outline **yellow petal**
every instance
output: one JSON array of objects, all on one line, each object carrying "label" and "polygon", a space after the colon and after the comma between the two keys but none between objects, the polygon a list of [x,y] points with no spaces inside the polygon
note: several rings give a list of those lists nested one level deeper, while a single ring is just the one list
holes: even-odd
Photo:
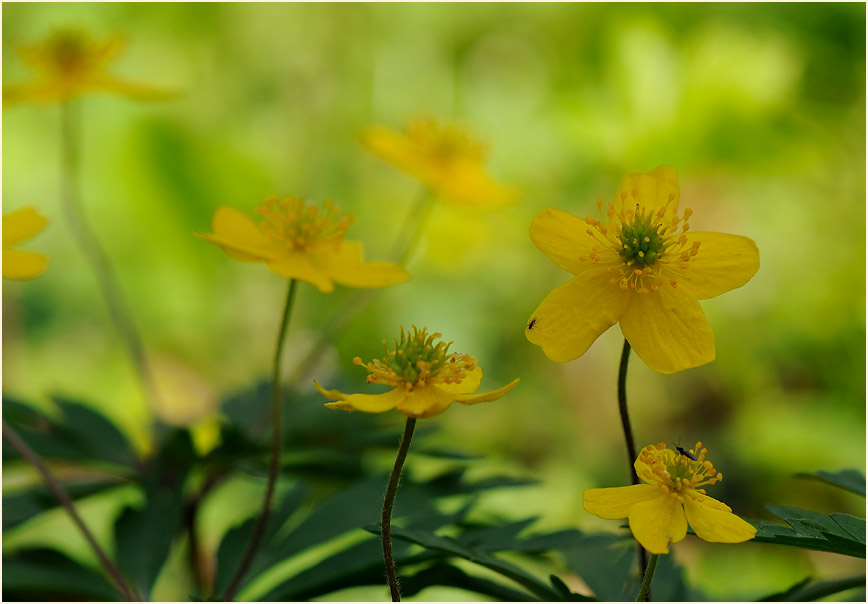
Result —
[{"label": "yellow petal", "polygon": [[[587,234],[588,226],[583,219],[563,211],[552,208],[548,208],[537,214],[530,227],[530,236],[534,244],[553,261],[559,266],[575,275],[595,267],[588,257],[594,246],[599,247],[599,243],[591,236]],[[585,262],[579,259],[585,257]]]},{"label": "yellow petal", "polygon": [[311,261],[323,272],[335,281],[347,286],[361,288],[380,288],[396,284],[410,279],[410,273],[400,265],[390,262],[365,262],[362,243],[355,241],[341,241],[338,247],[331,243],[321,245],[311,252]]},{"label": "yellow petal", "polygon": [[659,497],[638,503],[631,507],[628,517],[630,528],[637,541],[648,551],[655,554],[664,554],[669,553],[669,545],[683,540],[686,535],[687,523],[683,506],[675,497],[665,494],[658,488]]},{"label": "yellow petal", "polygon": [[616,195],[614,204],[617,212],[622,208],[633,209],[637,203],[649,210],[655,210],[669,203],[669,207],[676,207],[680,198],[678,184],[678,175],[674,168],[664,165],[656,168],[648,173],[632,173],[623,180]]},{"label": "yellow petal", "polygon": [[470,394],[457,396],[456,401],[466,405],[472,405],[485,402],[490,402],[499,399],[512,389],[519,383],[520,379],[516,378],[511,382],[496,390],[480,394]]},{"label": "yellow petal", "polygon": [[685,506],[688,522],[696,534],[705,541],[723,543],[739,543],[752,539],[756,533],[756,528],[729,511],[728,506],[708,496],[697,495],[685,497]]},{"label": "yellow petal", "polygon": [[459,383],[437,383],[437,387],[443,391],[452,393],[458,395],[473,393],[479,388],[483,374],[481,368],[477,365],[473,370],[469,371],[465,377]]},{"label": "yellow petal", "polygon": [[27,206],[4,215],[2,219],[2,230],[3,246],[4,250],[18,244],[31,238],[43,230],[47,224],[47,219],[43,216],[33,207]]},{"label": "yellow petal", "polygon": [[212,234],[196,233],[199,237],[220,246],[225,252],[235,259],[243,261],[257,261],[275,258],[281,256],[282,250],[265,236],[248,216],[236,209],[226,206],[221,206],[215,212],[212,218]]},{"label": "yellow petal", "polygon": [[397,409],[410,417],[427,418],[438,414],[445,410],[455,399],[455,394],[444,391],[432,384],[427,384],[426,386],[418,387],[407,393],[405,398],[397,405]]},{"label": "yellow petal", "polygon": [[514,202],[517,198],[517,192],[500,184],[489,175],[482,164],[472,160],[454,161],[438,171],[433,171],[427,179],[427,183],[439,192],[449,201],[481,207],[493,207],[505,205]]},{"label": "yellow petal", "polygon": [[303,253],[293,252],[286,256],[275,259],[266,261],[266,266],[274,272],[286,278],[297,279],[310,283],[317,287],[320,292],[325,293],[331,293],[334,289],[334,285],[325,273],[313,265],[308,257]]},{"label": "yellow petal", "polygon": [[43,255],[31,252],[16,250],[4,249],[2,256],[2,275],[4,279],[25,280],[32,279],[42,274],[44,271],[48,262],[48,258]]},{"label": "yellow petal", "polygon": [[325,404],[329,407],[371,413],[381,413],[396,408],[407,396],[406,390],[402,387],[395,388],[387,392],[380,394],[345,394],[335,390],[325,390],[316,380],[314,384],[317,390],[327,398],[337,402]]},{"label": "yellow petal", "polygon": [[759,268],[759,253],[755,242],[749,238],[737,235],[708,232],[687,233],[689,247],[696,241],[701,242],[697,255],[689,261],[689,281],[682,282],[700,299],[708,299],[742,286],[750,280]]},{"label": "yellow petal", "polygon": [[154,101],[169,100],[178,96],[178,92],[136,83],[123,81],[115,78],[107,74],[95,74],[87,83],[87,87],[92,90],[116,93],[138,101]]},{"label": "yellow petal", "polygon": [[528,341],[542,347],[547,357],[556,362],[566,362],[581,356],[599,336],[618,320],[627,308],[632,292],[624,291],[620,287],[609,285],[610,276],[605,268],[597,268],[583,272],[551,292],[529,318],[525,333]]},{"label": "yellow petal", "polygon": [[644,295],[636,295],[620,321],[621,332],[640,358],[652,369],[661,373],[668,374],[699,366],[713,361],[715,357],[714,335],[696,298],[685,288],[664,285],[655,291]]},{"label": "yellow petal", "polygon": [[638,484],[622,487],[586,489],[583,493],[583,506],[586,511],[605,519],[619,519],[627,517],[632,506],[640,502],[656,498],[662,494],[659,486],[647,484]]}]

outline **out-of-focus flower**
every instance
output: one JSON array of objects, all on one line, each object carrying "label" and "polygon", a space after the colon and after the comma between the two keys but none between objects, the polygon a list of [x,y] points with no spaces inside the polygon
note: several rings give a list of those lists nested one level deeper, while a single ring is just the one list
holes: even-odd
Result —
[{"label": "out-of-focus flower", "polygon": [[64,102],[89,92],[107,92],[116,93],[140,100],[154,100],[172,96],[171,92],[143,85],[123,81],[110,74],[107,69],[109,65],[122,51],[125,43],[121,37],[111,37],[103,41],[95,41],[81,29],[58,29],[49,35],[42,43],[22,46],[19,50],[22,59],[35,73],[35,78],[30,84],[3,86],[3,105],[18,102],[35,102],[39,103]]},{"label": "out-of-focus flower", "polygon": [[702,486],[715,484],[724,478],[705,457],[707,452],[698,441],[690,451],[667,449],[664,443],[645,446],[634,465],[638,476],[646,483],[623,487],[588,489],[583,492],[583,507],[589,512],[605,519],[628,519],[630,528],[637,541],[648,551],[655,554],[669,553],[669,545],[685,539],[688,523],[700,538],[708,542],[739,543],[752,539],[756,533],[756,528],[735,515],[727,505],[708,496]]},{"label": "out-of-focus flower", "polygon": [[212,219],[212,234],[196,233],[199,237],[219,246],[234,259],[245,262],[263,262],[272,271],[284,277],[309,282],[325,293],[334,291],[334,282],[357,288],[379,288],[406,281],[411,276],[404,268],[392,262],[364,262],[362,243],[344,240],[345,232],[355,220],[355,216],[342,214],[337,206],[326,200],[322,210],[296,196],[284,198],[271,197],[256,210],[265,219],[259,226],[239,210],[224,206],[217,208]]},{"label": "out-of-focus flower", "polygon": [[374,154],[417,178],[432,190],[446,199],[458,203],[479,206],[497,206],[512,202],[516,197],[515,192],[494,180],[488,173],[484,165],[486,153],[484,145],[470,138],[464,130],[452,124],[439,124],[436,120],[417,118],[409,123],[401,132],[384,127],[374,127],[363,132],[361,138],[363,145]]},{"label": "out-of-focus flower", "polygon": [[47,224],[47,219],[43,216],[33,207],[24,207],[3,216],[2,225],[2,278],[21,280],[26,280],[35,278],[43,273],[48,262],[48,258],[44,255],[32,252],[13,249],[17,245],[31,238],[43,230]]},{"label": "out-of-focus flower", "polygon": [[475,358],[465,354],[447,352],[451,343],[440,342],[441,333],[428,334],[427,329],[418,330],[414,325],[412,333],[401,330],[400,341],[393,340],[394,349],[390,350],[385,340],[386,356],[381,360],[375,360],[366,364],[357,356],[353,363],[363,366],[370,372],[366,382],[391,386],[393,390],[380,394],[345,394],[335,390],[327,390],[315,381],[316,388],[327,398],[336,402],[326,403],[327,407],[352,411],[380,413],[396,408],[410,418],[426,418],[439,414],[454,402],[469,405],[496,400],[518,385],[519,378],[494,391],[482,394],[474,394],[480,386],[482,371]]},{"label": "out-of-focus flower", "polygon": [[676,170],[664,165],[646,174],[634,173],[623,180],[614,201],[605,209],[601,200],[597,202],[601,220],[590,217],[583,219],[551,207],[537,214],[529,230],[534,244],[562,268],[576,276],[551,292],[533,313],[526,326],[526,339],[540,346],[549,358],[560,363],[580,357],[602,333],[618,321],[625,339],[651,369],[668,374],[708,363],[715,358],[714,336],[698,301],[711,298],[744,285],[759,269],[759,252],[753,240],[742,236],[709,232],[688,232],[692,210],[686,209],[679,215],[679,194]]}]

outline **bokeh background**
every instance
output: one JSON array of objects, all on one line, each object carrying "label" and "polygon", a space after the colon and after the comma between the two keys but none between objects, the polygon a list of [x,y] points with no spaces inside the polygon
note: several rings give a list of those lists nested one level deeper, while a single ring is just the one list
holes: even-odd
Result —
[{"label": "bokeh background", "polygon": [[[627,391],[638,444],[703,441],[725,478],[713,493],[745,517],[769,519],[765,503],[865,514],[864,499],[792,475],[811,470],[865,469],[865,4],[352,4],[8,4],[3,5],[3,82],[17,84],[30,78],[15,47],[42,39],[57,26],[80,26],[99,38],[120,32],[129,45],[111,71],[122,78],[178,91],[170,101],[144,104],[105,94],[84,98],[83,190],[86,210],[110,254],[169,401],[164,409],[148,408],[91,274],[62,220],[59,202],[59,112],[56,106],[16,106],[3,111],[3,212],[33,204],[51,219],[49,227],[26,247],[52,257],[47,273],[31,283],[3,283],[3,391],[48,410],[50,394],[59,392],[92,404],[117,422],[145,452],[153,413],[170,422],[196,425],[199,445],[208,448],[217,401],[267,375],[285,283],[260,265],[239,264],[192,234],[207,230],[213,209],[224,203],[249,212],[271,194],[332,200],[359,217],[349,236],[365,241],[369,259],[385,258],[422,185],[367,153],[358,142],[358,132],[373,124],[399,126],[419,114],[460,122],[489,144],[491,172],[523,193],[516,205],[487,211],[437,204],[411,262],[412,281],[384,290],[315,368],[323,383],[363,384],[364,373],[350,359],[376,357],[401,324],[427,326],[477,357],[492,388],[520,376],[521,386],[497,403],[451,410],[436,418],[437,438],[483,456],[473,470],[536,478],[539,485],[490,496],[483,504],[507,516],[541,515],[540,528],[616,529],[580,509],[583,488],[626,484],[627,475],[614,386],[622,338],[617,326],[602,336],[581,359],[553,364],[522,335],[527,317],[547,293],[569,277],[533,246],[527,232],[534,214],[547,207],[591,215],[596,198],[611,199],[624,175],[669,163],[680,172],[683,206],[693,208],[692,229],[739,233],[756,240],[762,268],[747,286],[702,304],[718,340],[716,362],[672,376],[658,375],[632,357]],[[673,551],[694,582],[713,597],[788,586],[806,575],[835,576],[857,562],[832,555],[754,545],[715,548],[690,537]],[[352,292],[342,287],[327,297],[304,285],[289,332],[287,373]],[[90,554],[58,510],[3,535],[4,550],[42,542],[85,558]],[[227,527],[255,509],[260,487],[248,480],[219,490],[210,505],[205,545],[214,548]],[[133,495],[115,494],[86,499],[82,509],[99,534],[107,538],[116,510]],[[168,567],[155,596],[186,599],[185,584]],[[7,472],[4,487],[24,478]]]}]

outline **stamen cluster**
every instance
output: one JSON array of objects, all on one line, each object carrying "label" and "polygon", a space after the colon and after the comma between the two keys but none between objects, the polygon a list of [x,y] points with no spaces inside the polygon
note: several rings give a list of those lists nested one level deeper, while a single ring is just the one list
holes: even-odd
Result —
[{"label": "stamen cluster", "polygon": [[46,62],[45,67],[54,70],[60,74],[68,74],[85,71],[100,59],[99,53],[95,53],[93,48],[88,48],[89,41],[83,32],[71,29],[57,30],[46,40],[44,48]]},{"label": "stamen cluster", "polygon": [[289,248],[306,253],[314,243],[332,242],[336,244],[343,240],[347,230],[355,220],[355,216],[342,214],[338,206],[329,201],[325,201],[322,210],[312,203],[306,202],[296,196],[280,199],[273,197],[269,198],[255,211],[266,219],[259,227],[262,232]]},{"label": "stamen cluster", "polygon": [[645,206],[639,199],[637,190],[632,190],[629,199],[626,191],[621,194],[621,210],[616,210],[615,205],[610,203],[604,215],[602,201],[598,199],[597,204],[601,219],[587,217],[584,221],[591,227],[586,231],[602,245],[592,247],[589,255],[579,259],[607,267],[611,276],[609,285],[617,285],[625,290],[633,289],[639,294],[647,294],[656,290],[666,283],[675,289],[679,279],[689,280],[689,260],[697,255],[701,243],[697,241],[688,246],[687,233],[692,210],[686,208],[680,217],[674,194],[670,194],[665,204],[655,211]]},{"label": "stamen cluster", "polygon": [[702,442],[697,442],[694,448],[688,451],[695,459],[680,452],[668,449],[664,443],[649,445],[640,452],[639,460],[647,466],[640,478],[649,483],[658,483],[668,493],[679,498],[684,490],[692,490],[705,495],[705,489],[697,488],[706,485],[712,485],[722,480],[723,475],[716,471],[712,463],[706,459],[707,449],[702,447]]},{"label": "stamen cluster", "polygon": [[466,132],[454,126],[447,124],[442,125],[433,120],[417,119],[405,127],[405,133],[407,137],[432,159],[444,162],[448,162],[464,158],[483,161],[485,153],[485,146],[481,143],[470,138]]},{"label": "stamen cluster", "polygon": [[408,390],[431,383],[459,383],[476,367],[477,359],[463,353],[449,353],[448,349],[452,342],[446,343],[437,340],[443,335],[439,331],[429,335],[426,328],[420,330],[414,325],[411,333],[401,329],[400,340],[393,340],[393,349],[383,340],[386,355],[382,360],[376,359],[369,363],[364,363],[359,356],[352,361],[370,371],[366,382],[387,385],[393,387],[404,385]]}]

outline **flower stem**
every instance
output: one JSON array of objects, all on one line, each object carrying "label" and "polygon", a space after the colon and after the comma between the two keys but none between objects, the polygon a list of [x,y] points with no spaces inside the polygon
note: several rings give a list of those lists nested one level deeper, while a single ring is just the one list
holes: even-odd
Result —
[{"label": "flower stem", "polygon": [[395,463],[390,476],[385,496],[382,514],[381,529],[384,557],[388,582],[393,603],[401,601],[396,569],[393,556],[391,536],[391,515],[401,473],[410,445],[417,419],[408,416],[398,450]]},{"label": "flower stem", "polygon": [[656,568],[659,557],[659,554],[652,554],[649,561],[647,569],[644,574],[644,576],[638,595],[635,601],[640,602],[647,601],[650,596],[651,585]]},{"label": "flower stem", "polygon": [[[627,448],[628,464],[632,484],[638,484],[639,480],[634,465],[637,458],[636,448],[627,406],[626,385],[627,371],[631,348],[629,342],[625,339],[620,360],[618,380],[618,393],[619,409]],[[641,573],[646,573],[648,566],[648,559],[646,550],[639,544],[638,549],[638,556]]]},{"label": "flower stem", "polygon": [[285,338],[298,280],[292,279],[289,283],[287,294],[277,338],[273,364],[272,387],[272,419],[273,433],[271,458],[265,496],[263,500],[262,510],[242,560],[222,598],[225,601],[231,601],[239,590],[242,582],[256,554],[264,536],[279,471],[282,446],[282,392],[280,380],[280,370]]},{"label": "flower stem", "polygon": [[157,399],[156,388],[151,370],[146,357],[142,340],[135,326],[108,255],[100,243],[86,218],[80,198],[79,169],[80,121],[74,107],[68,101],[61,104],[62,204],[66,220],[78,245],[95,274],[110,315],[126,347],[145,394],[152,403]]},{"label": "flower stem", "polygon": [[3,421],[2,426],[2,435],[14,449],[40,473],[45,483],[54,496],[70,516],[76,526],[81,532],[90,546],[94,551],[100,563],[126,601],[140,601],[139,597],[126,581],[119,570],[100,546],[77,512],[71,499],[59,482],[35,451],[33,451],[13,428]]}]

